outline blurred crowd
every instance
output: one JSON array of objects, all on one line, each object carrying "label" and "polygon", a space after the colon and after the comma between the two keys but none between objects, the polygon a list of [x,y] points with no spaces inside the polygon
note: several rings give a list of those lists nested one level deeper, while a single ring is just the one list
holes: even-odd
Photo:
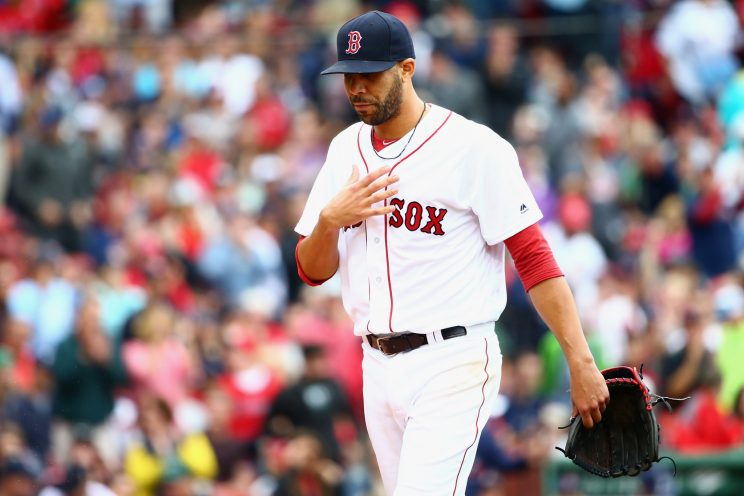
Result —
[{"label": "blurred crowd", "polygon": [[[161,496],[382,495],[364,425],[361,400],[361,348],[340,302],[338,280],[315,288],[303,287],[296,271],[294,226],[333,135],[355,120],[340,77],[317,77],[335,57],[335,32],[342,23],[365,9],[381,8],[402,18],[413,35],[417,57],[416,86],[424,98],[489,126],[514,143],[524,173],[544,213],[543,230],[575,294],[588,337],[601,367],[625,364],[641,367],[653,393],[690,400],[672,401],[673,413],[660,411],[664,449],[683,454],[717,453],[744,447],[744,141],[743,2],[718,0],[417,0],[369,1],[345,0],[0,0],[0,342],[0,494],[7,496],[56,495]],[[508,273],[509,304],[498,326],[505,360],[500,400],[481,441],[468,492],[473,495],[538,494],[541,469],[555,457],[570,413],[567,370],[557,343],[535,314],[513,268]]]}]

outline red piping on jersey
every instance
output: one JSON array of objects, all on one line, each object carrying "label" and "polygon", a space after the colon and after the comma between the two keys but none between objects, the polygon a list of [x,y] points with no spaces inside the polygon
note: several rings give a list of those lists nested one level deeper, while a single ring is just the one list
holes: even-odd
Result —
[{"label": "red piping on jersey", "polygon": [[[366,220],[366,218],[364,222],[365,242],[365,253],[368,248],[368,237]],[[368,276],[368,315],[369,313],[369,303],[371,300],[371,284]],[[366,329],[368,333],[372,333],[371,332],[369,328],[370,324],[370,319],[368,318]]]},{"label": "red piping on jersey", "polygon": [[478,433],[479,431],[478,424],[482,408],[485,402],[485,387],[490,377],[487,369],[489,361],[488,348],[488,341],[484,338],[485,345],[486,361],[484,367],[484,372],[486,376],[481,388],[482,396],[482,400],[478,410],[475,422],[475,434],[472,443],[468,446],[463,454],[456,478],[455,484],[452,495],[454,496],[457,490],[457,486],[460,474],[462,470],[467,453],[475,444],[478,439]]},{"label": "red piping on jersey", "polygon": [[360,140],[361,130],[362,130],[364,126],[360,125],[357,137],[357,143],[358,151],[363,162],[366,170],[367,174],[369,174],[369,168],[366,160],[362,152],[361,147]]},{"label": "red piping on jersey", "polygon": [[[364,126],[360,124],[357,139],[357,145],[359,154],[364,164],[365,168],[367,174],[369,174],[369,168],[366,160],[362,152],[360,142],[360,137],[361,131]],[[370,307],[369,303],[371,300],[371,284],[368,275],[368,315],[370,311]],[[368,248],[367,229],[366,219],[364,220],[365,236],[365,253]],[[366,327],[367,332],[371,333],[369,326],[370,326],[370,319],[368,319]]]},{"label": "red piping on jersey", "polygon": [[[392,326],[392,322],[394,303],[391,276],[389,255],[388,236],[388,215],[385,213],[385,243],[386,263],[388,283],[390,299],[389,328],[391,333],[394,332]],[[399,165],[425,145],[447,122],[452,114],[451,110],[448,115],[432,134],[428,137],[416,148],[394,165],[388,173],[389,177],[397,167]],[[384,202],[385,207],[389,204],[386,198]],[[384,189],[387,190],[387,185]]]},{"label": "red piping on jersey", "polygon": [[299,260],[298,251],[300,243],[306,238],[301,235],[297,243],[295,251],[295,257],[298,274],[303,281],[310,286],[319,286],[331,278],[329,278],[322,280],[315,280],[308,277],[302,268]]}]

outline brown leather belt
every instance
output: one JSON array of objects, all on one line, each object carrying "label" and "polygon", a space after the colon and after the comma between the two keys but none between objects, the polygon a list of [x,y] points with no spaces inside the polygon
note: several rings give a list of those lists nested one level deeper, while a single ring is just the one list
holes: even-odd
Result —
[{"label": "brown leather belt", "polygon": [[[429,343],[426,334],[410,333],[403,333],[401,334],[384,335],[380,336],[370,334],[365,337],[370,346],[380,351],[384,354],[388,356],[411,351]],[[441,335],[444,340],[467,335],[467,329],[463,326],[455,326],[447,328],[441,330]]]}]

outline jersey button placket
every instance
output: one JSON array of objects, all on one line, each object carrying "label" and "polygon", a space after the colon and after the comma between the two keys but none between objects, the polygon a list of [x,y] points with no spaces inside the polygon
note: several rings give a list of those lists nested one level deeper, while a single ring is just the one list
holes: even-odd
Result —
[{"label": "jersey button placket", "polygon": [[388,328],[388,322],[390,298],[387,283],[387,275],[385,247],[383,241],[385,216],[367,219],[367,224],[369,239],[373,241],[367,245],[367,264],[369,272],[370,288],[370,326],[376,332],[385,332]]}]

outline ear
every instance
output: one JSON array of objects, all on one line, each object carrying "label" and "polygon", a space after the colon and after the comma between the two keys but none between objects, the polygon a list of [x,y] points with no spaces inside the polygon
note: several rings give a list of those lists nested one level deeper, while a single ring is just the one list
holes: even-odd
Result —
[{"label": "ear", "polygon": [[415,72],[415,59],[411,58],[408,58],[398,63],[399,64],[401,76],[404,81],[411,80]]}]

